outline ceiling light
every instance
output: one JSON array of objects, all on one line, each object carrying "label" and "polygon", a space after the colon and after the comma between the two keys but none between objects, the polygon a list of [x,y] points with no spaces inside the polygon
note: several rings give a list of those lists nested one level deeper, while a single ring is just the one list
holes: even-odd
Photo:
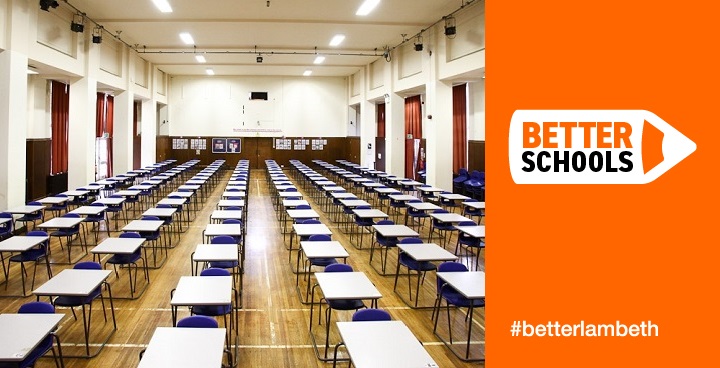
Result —
[{"label": "ceiling light", "polygon": [[196,57],[197,62],[201,63],[205,63],[206,61],[205,57],[202,55],[195,55],[195,59]]},{"label": "ceiling light", "polygon": [[194,45],[195,43],[193,37],[187,32],[182,32],[184,33],[180,33],[179,36],[184,43],[190,45]]},{"label": "ceiling light", "polygon": [[314,61],[313,63],[316,64],[320,64],[324,62],[325,61],[325,57],[323,56],[317,56]]},{"label": "ceiling light", "polygon": [[209,75],[215,75],[215,73],[213,69],[211,68],[207,68],[206,70],[206,74]]},{"label": "ceiling light", "polygon": [[260,55],[259,54],[256,58],[256,62],[258,63],[262,63],[263,61],[263,57]]},{"label": "ceiling light", "polygon": [[78,33],[82,33],[84,30],[84,16],[81,14],[75,14],[71,23],[71,25],[70,29],[74,32]]},{"label": "ceiling light", "polygon": [[312,73],[312,71],[310,70],[305,70],[303,74],[303,76],[310,76]]},{"label": "ceiling light", "polygon": [[356,13],[356,15],[363,16],[367,15],[379,4],[380,0],[365,0],[362,4],[358,9]]},{"label": "ceiling light", "polygon": [[92,43],[98,44],[102,43],[102,30],[103,30],[102,26],[97,26],[93,29],[92,38]]},{"label": "ceiling light", "polygon": [[336,34],[331,40],[329,44],[331,46],[337,46],[341,43],[342,43],[345,38],[345,35],[340,34]]},{"label": "ceiling light", "polygon": [[422,51],[423,49],[423,39],[421,35],[418,35],[414,44],[414,47],[415,51]]},{"label": "ceiling light", "polygon": [[50,7],[55,8],[56,8],[60,5],[59,4],[57,1],[53,0],[40,0],[39,3],[41,10],[48,11]]},{"label": "ceiling light", "polygon": [[444,17],[445,23],[444,30],[444,34],[449,38],[455,38],[456,34],[456,31],[455,18],[451,16],[447,16],[449,17]]},{"label": "ceiling light", "polygon": [[160,11],[164,13],[168,13],[173,12],[173,11],[170,5],[167,0],[152,0],[154,4]]}]

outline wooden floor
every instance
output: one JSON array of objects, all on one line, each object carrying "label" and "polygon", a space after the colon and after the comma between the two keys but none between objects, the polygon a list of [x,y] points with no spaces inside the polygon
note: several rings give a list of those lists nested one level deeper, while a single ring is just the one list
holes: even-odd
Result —
[{"label": "wooden floor", "polygon": [[[268,184],[262,171],[253,171],[251,175],[246,245],[246,254],[242,308],[239,312],[238,362],[240,367],[329,367],[316,358],[308,331],[310,307],[301,303],[295,285],[295,254],[291,266],[278,219],[272,205]],[[212,191],[186,231],[172,240],[177,246],[170,250],[167,262],[159,269],[149,271],[151,282],[143,296],[135,300],[114,300],[118,329],[97,357],[91,359],[65,358],[65,366],[70,368],[91,367],[133,367],[137,365],[139,352],[146,347],[156,326],[172,326],[170,303],[170,291],[176,286],[180,276],[190,275],[190,254],[202,240],[202,233],[229,177],[229,172]],[[310,199],[311,204],[322,216],[321,220],[333,230],[333,240],[339,240],[351,254],[347,262],[357,271],[366,272],[383,296],[379,301],[379,307],[388,310],[394,319],[404,321],[440,367],[462,367],[483,365],[464,363],[455,357],[433,333],[431,310],[415,310],[408,307],[393,290],[394,276],[380,276],[369,264],[369,236],[365,236],[364,249],[359,250],[350,244],[348,236]],[[67,313],[58,333],[62,339],[64,353],[80,352],[84,349],[82,323],[74,321],[68,309],[58,308],[58,313]],[[100,303],[96,301],[93,305],[93,314],[91,342],[100,342],[103,333],[109,333],[111,324],[105,324]],[[484,352],[484,308],[475,312],[471,350]],[[4,284],[0,284],[0,296],[20,293],[20,268],[15,263],[10,270],[10,282],[6,291]],[[14,313],[21,304],[36,300],[32,296],[23,298],[0,297],[0,313]],[[451,315],[454,341],[466,339],[464,313],[460,311]],[[128,294],[127,270],[122,269],[118,278],[111,276],[109,280],[115,296]],[[420,303],[432,303],[435,292],[435,277],[429,273],[422,287]],[[324,340],[324,326],[317,326],[317,318],[312,331],[321,345]],[[408,285],[407,275],[398,280],[398,291],[407,297]],[[351,312],[333,312],[333,321],[351,319]],[[437,330],[447,338],[447,320],[444,313]],[[38,270],[36,288],[48,279],[41,266]],[[52,359],[42,358],[35,367],[55,367]],[[396,263],[395,250],[391,250],[387,266],[394,271]],[[340,340],[331,327],[330,346]],[[52,265],[55,274],[70,266]],[[61,251],[55,239],[52,246],[54,256]],[[179,318],[189,315],[188,309],[180,309]],[[456,245],[454,236],[447,248],[452,251]],[[379,266],[379,259],[377,251],[372,262]],[[427,224],[420,232],[427,237]],[[484,271],[484,262],[481,254],[480,269]],[[301,288],[305,290],[305,281],[301,278]],[[104,231],[100,235],[100,239],[107,237]],[[138,285],[145,285],[141,277]],[[457,344],[459,352],[464,346]],[[84,260],[91,260],[91,256],[86,256]]]}]

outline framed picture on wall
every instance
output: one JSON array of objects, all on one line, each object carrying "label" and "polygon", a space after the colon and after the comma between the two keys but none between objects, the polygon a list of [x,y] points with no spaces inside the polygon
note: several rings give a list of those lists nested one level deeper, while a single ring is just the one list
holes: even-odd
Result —
[{"label": "framed picture on wall", "polygon": [[212,152],[215,153],[226,153],[227,151],[227,139],[225,138],[213,138],[212,141]]},{"label": "framed picture on wall", "polygon": [[241,139],[239,138],[228,138],[227,141],[227,152],[230,153],[240,153],[241,151]]}]

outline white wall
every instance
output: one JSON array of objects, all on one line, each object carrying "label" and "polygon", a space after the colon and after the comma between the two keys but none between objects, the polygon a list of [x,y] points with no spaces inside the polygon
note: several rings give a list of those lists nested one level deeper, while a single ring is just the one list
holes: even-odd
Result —
[{"label": "white wall", "polygon": [[485,141],[485,81],[484,79],[480,81],[468,83],[468,109],[467,124],[468,122],[467,137],[468,140],[476,140]]},{"label": "white wall", "polygon": [[46,80],[36,75],[28,75],[28,101],[27,124],[27,139],[46,139],[51,137],[51,123],[50,104],[49,81]]},{"label": "white wall", "polygon": [[[334,137],[347,136],[347,78],[267,77],[215,77],[173,76],[170,82],[168,105],[169,134],[175,136],[310,136]],[[268,100],[249,100],[249,92],[268,92]]]}]

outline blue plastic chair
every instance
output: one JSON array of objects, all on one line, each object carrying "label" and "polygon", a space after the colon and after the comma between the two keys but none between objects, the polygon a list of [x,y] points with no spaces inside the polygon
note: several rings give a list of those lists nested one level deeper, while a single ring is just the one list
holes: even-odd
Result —
[{"label": "blue plastic chair", "polygon": [[9,213],[4,212],[0,212],[0,218],[10,219],[8,221],[0,224],[0,241],[10,237],[13,235],[14,227],[13,219],[13,215]]},{"label": "blue plastic chair", "polygon": [[[229,330],[233,324],[232,301],[230,304],[224,305],[203,305],[191,306],[191,315],[199,315],[211,317],[222,316],[224,324]],[[231,273],[227,269],[213,268],[209,268],[201,271],[200,276],[203,277],[226,276],[231,276]],[[227,324],[227,315],[230,314],[230,325]]]},{"label": "blue plastic chair", "polygon": [[[106,310],[102,293],[102,286],[99,286],[87,296],[59,296],[53,300],[53,304],[56,306],[61,306],[68,307],[71,309],[74,319],[77,320],[76,313],[75,315],[74,307],[81,307],[83,314],[83,320],[85,324],[86,318],[85,320],[86,310],[85,305],[89,305],[88,312],[87,325],[86,327],[89,331],[89,324],[92,319],[92,303],[95,299],[100,298],[105,321],[107,322]],[[102,267],[99,263],[87,261],[88,262],[80,262],[74,265],[73,269],[94,270],[102,270]]]},{"label": "blue plastic chair", "polygon": [[[397,285],[400,268],[400,264],[406,267],[408,271],[408,282],[409,298],[412,302],[412,293],[410,271],[416,271],[418,274],[416,289],[419,293],[419,286],[424,280],[427,271],[436,270],[436,265],[429,261],[418,261],[407,255],[407,253],[401,251],[399,253],[394,286],[394,290],[396,289]],[[423,244],[422,240],[418,238],[405,238],[400,241],[400,244]],[[415,304],[417,307],[418,299],[418,295],[416,295]]]},{"label": "blue plastic chair", "polygon": [[[50,266],[48,254],[49,244],[49,239],[47,239],[39,243],[37,247],[27,250],[11,257],[10,256],[9,262],[15,262],[20,263],[22,283],[23,295],[26,293],[25,284],[26,273],[25,262],[34,262],[33,275],[30,290],[33,290],[35,281],[37,266],[40,260],[44,259],[45,261],[48,277],[48,279],[52,278],[52,271]],[[44,231],[29,231],[26,236],[33,237],[48,237],[48,234]],[[5,284],[6,291],[9,283],[9,273],[7,273],[8,279]]]},{"label": "blue plastic chair", "polygon": [[[444,241],[442,244],[444,248],[452,235],[451,233],[448,238],[448,233],[452,232],[456,230],[453,224],[440,221],[432,217],[432,231],[430,235],[431,237],[433,232],[437,232],[439,237],[441,237]],[[438,209],[432,212],[438,214],[443,213],[450,213],[449,211],[442,209]]]},{"label": "blue plastic chair", "polygon": [[[142,260],[144,265],[146,261],[142,256],[142,246],[134,252],[130,254],[116,254],[110,257],[106,262],[106,264],[112,264],[116,277],[119,277],[117,265],[124,265],[128,266],[128,272],[130,285],[131,297],[132,299],[136,290],[138,266],[137,262]],[[141,234],[134,232],[128,232],[120,234],[119,238],[142,238]],[[144,266],[145,272],[145,277],[148,283],[150,282],[148,269]],[[133,279],[132,272],[133,265],[135,269],[135,279]]]},{"label": "blue plastic chair", "polygon": [[[374,252],[375,244],[378,244],[381,258],[382,268],[382,272],[385,273],[387,258],[387,254],[390,248],[396,247],[398,243],[398,237],[388,237],[384,236],[377,232],[375,234],[375,241],[372,243],[371,248],[370,258],[369,262],[372,263]],[[394,225],[395,223],[391,220],[381,220],[376,223],[376,225]]]},{"label": "blue plastic chair", "polygon": [[[54,231],[49,234],[50,237],[57,237],[60,243],[61,249],[64,249],[62,238],[66,239],[67,244],[68,248],[68,259],[70,259],[70,243],[75,235],[79,238],[81,237],[80,229],[81,223],[78,224],[69,228],[58,229],[57,231]],[[72,218],[80,218],[79,214],[67,213],[61,216],[63,217]]]},{"label": "blue plastic chair", "polygon": [[[29,223],[33,224],[34,229],[38,220],[40,223],[44,222],[44,209],[40,210],[32,213],[25,214],[15,220],[17,224],[17,222],[24,222],[28,232],[29,230],[30,232]],[[29,206],[44,206],[39,202],[34,201],[26,203]]]},{"label": "blue plastic chair", "polygon": [[178,321],[176,327],[183,328],[219,328],[218,324],[216,320],[210,317],[201,315],[192,315],[184,318]]},{"label": "blue plastic chair", "polygon": [[[84,222],[88,222],[96,224],[97,228],[95,230],[95,245],[98,241],[98,233],[100,230],[99,226],[101,222],[104,222],[106,228],[107,236],[110,237],[109,223],[108,223],[106,215],[106,210],[104,210],[95,215],[89,215],[85,217]],[[88,206],[97,207],[105,207],[102,203],[92,203]]]},{"label": "blue plastic chair", "polygon": [[[465,246],[466,252],[466,256],[469,257],[472,247],[477,249],[475,256],[475,270],[479,269],[479,261],[480,251],[485,248],[485,243],[483,239],[474,237],[459,231],[458,234],[458,239],[454,253],[457,255],[459,250],[460,250],[461,246]],[[477,226],[476,222],[470,221],[462,221],[457,224],[457,226]]]},{"label": "blue plastic chair", "polygon": [[[484,298],[480,300],[470,300],[465,297],[438,277],[437,280],[437,296],[431,319],[435,320],[433,333],[436,332],[442,300],[446,300],[446,307],[448,322],[448,326],[450,326],[450,314],[449,310],[451,305],[457,307],[468,308],[472,306],[473,308],[486,306]],[[439,265],[436,272],[468,272],[467,268],[464,264],[456,262],[444,262]],[[450,343],[452,343],[452,328],[449,328],[449,335]]]},{"label": "blue plastic chair", "polygon": [[[485,213],[484,209],[476,208],[466,205],[464,205],[462,215],[468,217],[472,218],[477,216],[479,221],[484,217],[484,213]],[[466,202],[481,202],[477,199],[472,198],[465,201]]]},{"label": "blue plastic chair", "polygon": [[461,193],[463,189],[463,183],[469,179],[470,177],[468,173],[466,168],[460,168],[459,171],[458,176],[453,179],[453,191],[456,193]]},{"label": "blue plastic chair", "polygon": [[[362,300],[354,299],[349,299],[345,300],[325,300],[327,307],[325,312],[326,316],[326,337],[325,346],[328,346],[329,342],[329,329],[331,316],[331,312],[333,309],[338,310],[358,310],[366,307]],[[325,267],[324,272],[353,272],[352,266],[341,263],[337,263]],[[319,303],[320,314],[322,314],[322,299],[320,305]]]},{"label": "blue plastic chair", "polygon": [[352,317],[353,322],[378,321],[388,321],[392,320],[391,315],[386,311],[381,309],[369,308],[365,308],[367,309],[362,309],[355,312]]},{"label": "blue plastic chair", "polygon": [[[51,350],[56,367],[64,367],[64,363],[63,359],[61,346],[59,337],[53,331],[38,344],[32,351],[28,353],[22,361],[18,362],[0,362],[0,368],[18,367],[23,368],[34,367],[37,360]],[[24,304],[18,309],[18,314],[54,314],[55,310],[54,306],[48,303],[38,301]],[[56,354],[53,338],[58,350]]]},{"label": "blue plastic chair", "polygon": [[[360,217],[356,214],[354,214],[354,222],[356,226],[359,235],[359,239],[358,248],[362,248],[363,236],[365,232],[371,233],[371,227],[375,224],[372,218],[364,218]],[[355,208],[356,210],[367,209],[371,209],[371,206],[359,206]],[[352,237],[353,233],[350,233],[350,240],[352,243]]]}]

